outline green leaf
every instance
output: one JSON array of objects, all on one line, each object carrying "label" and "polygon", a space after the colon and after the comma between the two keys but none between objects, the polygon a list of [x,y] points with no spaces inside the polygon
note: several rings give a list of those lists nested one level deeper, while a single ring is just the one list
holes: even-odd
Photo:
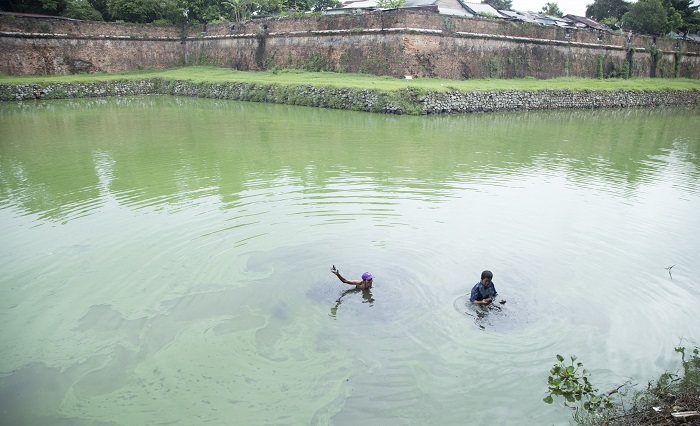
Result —
[{"label": "green leaf", "polygon": [[573,362],[578,358],[574,355],[571,355],[570,357],[572,362]]},{"label": "green leaf", "polygon": [[569,374],[573,374],[575,372],[575,368],[572,366],[568,366],[566,369],[567,373]]},{"label": "green leaf", "polygon": [[561,355],[557,354],[556,356],[559,362],[562,362],[564,359]]},{"label": "green leaf", "polygon": [[553,403],[553,399],[551,395],[549,395],[543,399],[544,402],[548,404],[552,404]]}]

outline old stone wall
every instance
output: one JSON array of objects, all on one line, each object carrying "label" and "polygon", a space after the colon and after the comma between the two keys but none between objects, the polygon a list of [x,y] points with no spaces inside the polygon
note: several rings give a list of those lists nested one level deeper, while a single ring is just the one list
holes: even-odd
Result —
[{"label": "old stone wall", "polygon": [[452,79],[579,76],[584,77],[613,76],[628,73],[635,77],[675,77],[700,78],[700,44],[642,36],[548,27],[489,19],[453,17],[424,12],[405,11],[379,13],[268,19],[237,24],[208,25],[204,34],[201,27],[183,29],[154,26],[0,17],[0,73],[22,75],[55,73],[106,72],[196,64],[210,64],[245,70],[261,70],[279,68],[301,68],[342,72],[359,72],[394,76],[439,77]]},{"label": "old stone wall", "polygon": [[126,71],[149,67],[159,68],[170,67],[184,64],[183,51],[179,39],[162,40],[137,39],[112,37],[108,38],[53,37],[0,37],[0,49],[2,53],[0,61],[0,73],[15,75],[67,74]]}]

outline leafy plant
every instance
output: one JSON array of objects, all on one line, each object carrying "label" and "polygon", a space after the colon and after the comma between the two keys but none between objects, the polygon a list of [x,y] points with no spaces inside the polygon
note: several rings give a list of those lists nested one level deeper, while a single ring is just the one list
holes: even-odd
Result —
[{"label": "leafy plant", "polygon": [[681,361],[684,372],[684,374],[681,380],[680,385],[681,390],[696,389],[700,388],[700,348],[696,347],[692,349],[692,355],[690,355],[688,360],[686,360],[686,356],[685,347],[680,346],[675,348],[676,352],[681,354]]},{"label": "leafy plant", "polygon": [[388,8],[386,9],[395,8],[399,8],[403,6],[406,2],[406,0],[378,0],[377,3],[377,7],[380,8]]},{"label": "leafy plant", "polygon": [[548,386],[549,394],[542,400],[549,404],[553,403],[553,396],[562,396],[565,400],[565,405],[572,404],[571,406],[577,410],[583,409],[589,412],[602,411],[613,407],[612,398],[607,394],[596,394],[597,390],[593,387],[588,378],[590,374],[583,366],[581,362],[574,363],[577,359],[575,355],[570,356],[571,364],[567,366],[564,362],[564,358],[560,355],[556,355],[558,362],[552,367],[548,381]]},{"label": "leafy plant", "polygon": [[333,71],[333,65],[320,53],[314,50],[307,58],[304,64],[304,70],[314,72],[327,71]]}]

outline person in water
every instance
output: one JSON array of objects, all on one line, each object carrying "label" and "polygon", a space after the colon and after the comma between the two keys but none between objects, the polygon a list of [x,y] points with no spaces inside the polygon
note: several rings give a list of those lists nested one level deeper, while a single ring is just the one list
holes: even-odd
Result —
[{"label": "person in water", "polygon": [[[481,275],[481,280],[472,288],[470,296],[470,302],[474,304],[485,305],[491,304],[495,299],[497,292],[492,281],[493,273],[488,270],[484,270]],[[501,305],[506,301],[500,301]]]},{"label": "person in water", "polygon": [[362,274],[362,280],[348,280],[341,276],[339,271],[333,266],[331,272],[338,277],[341,282],[351,285],[355,285],[355,289],[369,289],[373,287],[373,276],[370,272],[366,272]]}]

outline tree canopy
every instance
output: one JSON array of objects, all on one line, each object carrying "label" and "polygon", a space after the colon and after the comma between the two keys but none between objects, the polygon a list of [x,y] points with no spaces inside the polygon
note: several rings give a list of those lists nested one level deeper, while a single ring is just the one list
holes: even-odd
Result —
[{"label": "tree canopy", "polygon": [[543,6],[542,11],[543,14],[550,16],[562,17],[563,13],[555,2],[548,2]]},{"label": "tree canopy", "polygon": [[615,18],[618,22],[629,9],[630,3],[624,0],[595,0],[593,3],[588,5],[586,11],[586,17],[597,21],[601,21],[607,18]]},{"label": "tree canopy", "polygon": [[493,7],[494,9],[499,10],[511,10],[512,6],[512,0],[483,0],[481,4],[487,4]]},{"label": "tree canopy", "polygon": [[667,26],[668,21],[665,8],[660,0],[639,0],[631,5],[629,11],[623,15],[622,20],[623,27],[638,33],[653,35],[659,35],[663,34]]},{"label": "tree canopy", "polygon": [[[641,33],[653,35],[662,35],[671,31],[694,32],[700,30],[700,17],[699,6],[692,6],[693,0],[662,0],[654,1],[640,0],[634,3],[623,0],[596,0],[591,4],[587,5],[586,17],[590,18],[603,23],[614,23],[621,22],[624,28]],[[627,14],[627,19],[622,18]]]},{"label": "tree canopy", "polygon": [[666,10],[668,20],[667,31],[677,31],[679,30],[685,33],[698,31],[700,28],[700,13],[698,10],[700,6],[692,6],[692,0],[664,0],[662,3]]},{"label": "tree canopy", "polygon": [[0,0],[0,10],[4,11],[20,13],[42,14],[53,15],[61,15],[65,10],[67,6],[68,0]]},{"label": "tree canopy", "polygon": [[[203,23],[221,20],[231,20],[238,21],[249,19],[253,14],[264,15],[294,12],[318,11],[342,6],[339,0],[0,0],[0,10],[21,13],[29,13],[68,17],[85,20],[121,21],[139,23],[148,23],[159,21],[175,24],[185,21]],[[393,0],[391,1],[403,3],[405,0]]]}]

